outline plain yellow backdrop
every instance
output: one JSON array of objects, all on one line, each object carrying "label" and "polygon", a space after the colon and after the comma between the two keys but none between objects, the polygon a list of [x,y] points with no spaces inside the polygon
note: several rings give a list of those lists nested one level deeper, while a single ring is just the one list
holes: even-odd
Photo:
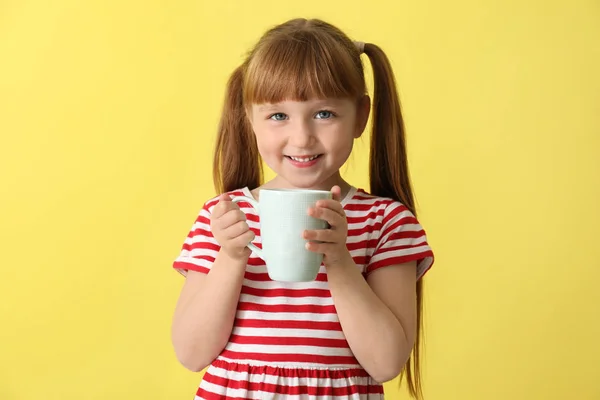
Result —
[{"label": "plain yellow backdrop", "polygon": [[[211,152],[226,79],[265,29],[296,16],[324,18],[345,30],[354,39],[376,43],[385,49],[393,62],[405,111],[412,173],[421,217],[438,258],[426,279],[426,353],[424,375],[426,400],[600,399],[600,243],[600,4],[597,0],[555,1],[343,1],[144,1],[0,1],[0,376],[0,400],[139,399],[191,399],[201,378],[178,365],[170,344],[170,319],[183,279],[170,266],[204,200],[214,195],[211,179]],[[344,174],[356,186],[367,187],[368,135],[359,141]],[[386,385],[387,399],[408,399],[394,381]]]}]

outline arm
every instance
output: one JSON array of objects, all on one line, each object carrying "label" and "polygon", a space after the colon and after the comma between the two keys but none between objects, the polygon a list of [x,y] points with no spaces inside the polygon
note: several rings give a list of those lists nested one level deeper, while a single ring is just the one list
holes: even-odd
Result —
[{"label": "arm", "polygon": [[388,381],[399,374],[409,357],[415,342],[417,329],[417,298],[416,294],[417,264],[415,258],[427,253],[427,246],[421,237],[414,239],[414,248],[421,248],[419,253],[402,254],[407,244],[402,231],[403,223],[415,230],[414,217],[400,212],[401,208],[395,207],[384,219],[383,235],[378,246],[380,252],[373,255],[366,280],[354,262],[346,246],[348,226],[345,213],[339,201],[341,189],[337,186],[332,189],[334,196],[333,200],[318,201],[315,207],[309,209],[309,215],[326,220],[330,224],[330,229],[306,231],[303,236],[310,241],[306,246],[309,250],[324,254],[324,262],[327,271],[329,286],[343,331],[354,354],[361,365],[374,379],[380,382]]},{"label": "arm", "polygon": [[[237,205],[226,195],[222,195],[211,214],[206,208],[199,218],[204,228],[206,221],[210,218],[210,232],[200,228],[198,242],[205,244],[196,247],[209,249],[206,254],[196,253],[200,260],[210,263],[202,268],[209,273],[189,271],[175,310],[172,326],[172,342],[178,359],[187,368],[193,371],[200,371],[210,364],[221,352],[226,345],[231,334],[250,250],[245,245],[255,237],[246,222],[246,217]],[[218,253],[214,254],[215,243],[219,243]],[[187,256],[191,258],[191,253],[187,251]]]},{"label": "arm", "polygon": [[385,382],[394,378],[400,373],[410,354],[414,344],[416,331],[416,262],[382,268],[372,272],[366,280],[351,259],[343,263],[333,264],[327,268],[329,286],[343,331],[354,355],[366,371],[378,382]]},{"label": "arm", "polygon": [[228,257],[227,253],[220,251],[208,275],[194,271],[189,271],[175,310],[172,326],[172,340],[177,358],[185,367],[193,371],[200,371],[209,365],[220,353],[226,345],[232,330],[246,265],[245,261]]}]

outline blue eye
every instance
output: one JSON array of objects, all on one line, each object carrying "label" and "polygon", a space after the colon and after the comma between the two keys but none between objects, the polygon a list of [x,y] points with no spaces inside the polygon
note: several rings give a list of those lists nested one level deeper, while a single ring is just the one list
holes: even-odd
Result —
[{"label": "blue eye", "polygon": [[324,110],[317,112],[316,117],[318,119],[328,119],[333,117],[335,115],[330,111]]},{"label": "blue eye", "polygon": [[269,117],[269,119],[277,121],[282,121],[286,119],[287,117],[285,114],[281,113],[275,113]]}]

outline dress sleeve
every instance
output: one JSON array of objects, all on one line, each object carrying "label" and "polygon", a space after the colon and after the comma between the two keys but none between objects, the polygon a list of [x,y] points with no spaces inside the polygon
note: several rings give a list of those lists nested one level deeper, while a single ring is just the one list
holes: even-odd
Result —
[{"label": "dress sleeve", "polygon": [[366,275],[379,268],[405,263],[413,261],[417,261],[417,279],[421,278],[433,264],[434,260],[433,252],[428,243],[425,231],[419,223],[413,213],[400,202],[393,201],[385,209],[381,227],[374,252],[366,269]]},{"label": "dress sleeve", "polygon": [[185,276],[189,270],[205,273],[209,272],[219,251],[220,247],[213,236],[210,227],[210,217],[212,207],[208,207],[210,203],[206,203],[201,210],[185,240],[180,253],[173,264],[173,268]]}]

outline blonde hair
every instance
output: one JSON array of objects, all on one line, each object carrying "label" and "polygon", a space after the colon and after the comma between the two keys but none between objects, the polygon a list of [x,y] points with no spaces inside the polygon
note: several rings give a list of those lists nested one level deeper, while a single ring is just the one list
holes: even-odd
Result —
[{"label": "blonde hair", "polygon": [[[213,175],[216,191],[222,193],[244,187],[255,188],[261,185],[263,180],[262,164],[253,132],[247,117],[246,110],[252,104],[275,103],[285,100],[303,101],[314,98],[339,98],[360,99],[367,93],[361,51],[370,59],[373,71],[374,85],[371,146],[370,151],[370,193],[400,201],[416,215],[408,167],[403,119],[393,71],[386,55],[379,47],[371,43],[353,42],[339,29],[321,20],[294,19],[277,26],[266,32],[249,54],[243,64],[234,71],[229,80],[215,149]],[[409,391],[414,398],[422,398],[420,366],[422,323],[422,279],[417,284],[417,333],[414,347],[400,378],[406,378]]]}]

